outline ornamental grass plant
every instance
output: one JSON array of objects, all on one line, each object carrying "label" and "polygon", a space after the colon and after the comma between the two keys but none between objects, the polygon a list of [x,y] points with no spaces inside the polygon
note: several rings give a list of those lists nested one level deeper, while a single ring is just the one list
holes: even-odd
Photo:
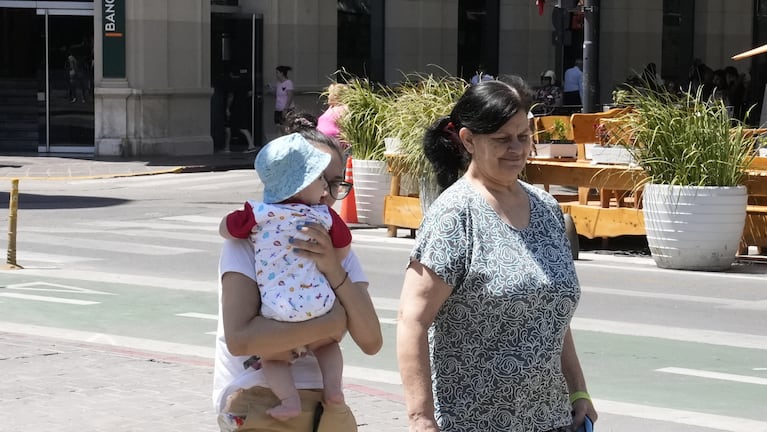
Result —
[{"label": "ornamental grass plant", "polygon": [[424,155],[423,140],[426,129],[441,117],[449,115],[455,103],[465,91],[469,84],[461,78],[449,75],[438,76],[433,74],[412,73],[405,75],[403,82],[395,89],[392,102],[384,120],[384,129],[387,137],[397,137],[400,141],[400,155],[394,166],[398,171],[412,175],[416,178],[428,180],[433,178],[433,172],[430,164]]},{"label": "ornamental grass plant", "polygon": [[346,105],[348,110],[339,120],[340,138],[349,144],[352,157],[356,159],[385,161],[384,152],[385,148],[383,138],[388,136],[383,128],[384,119],[393,99],[391,89],[385,86],[373,83],[365,78],[347,76],[344,80],[347,87],[340,97],[340,102]]},{"label": "ornamental grass plant", "polygon": [[622,100],[632,108],[629,113],[611,120],[622,132],[614,135],[620,138],[615,142],[627,147],[638,165],[644,169],[648,183],[684,186],[737,186],[743,184],[745,169],[751,162],[754,156],[753,150],[754,138],[746,133],[744,125],[730,117],[723,101],[704,97],[701,88],[678,95],[644,89],[630,88]]}]

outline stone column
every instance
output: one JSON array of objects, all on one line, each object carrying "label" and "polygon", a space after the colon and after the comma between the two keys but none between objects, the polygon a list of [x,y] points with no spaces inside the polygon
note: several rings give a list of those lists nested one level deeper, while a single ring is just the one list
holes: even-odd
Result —
[{"label": "stone column", "polygon": [[94,52],[95,56],[95,154],[105,156],[182,155],[209,154],[213,152],[213,143],[210,133],[210,100],[213,92],[210,83],[210,0],[135,0],[125,1],[125,78],[104,78],[103,73],[103,36],[105,19],[102,12],[104,3],[111,0],[97,0],[95,6]]}]

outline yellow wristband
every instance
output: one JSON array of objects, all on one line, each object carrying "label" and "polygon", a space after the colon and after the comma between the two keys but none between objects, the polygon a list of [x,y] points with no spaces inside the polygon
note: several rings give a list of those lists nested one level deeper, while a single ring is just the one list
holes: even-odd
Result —
[{"label": "yellow wristband", "polygon": [[585,391],[577,391],[571,394],[569,399],[571,404],[580,399],[585,399],[589,401],[591,401],[590,395]]}]

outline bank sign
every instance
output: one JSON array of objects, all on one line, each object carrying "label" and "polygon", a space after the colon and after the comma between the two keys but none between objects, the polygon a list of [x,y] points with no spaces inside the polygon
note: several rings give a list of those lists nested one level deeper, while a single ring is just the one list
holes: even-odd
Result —
[{"label": "bank sign", "polygon": [[103,69],[102,73],[104,78],[126,78],[125,43],[125,0],[102,0],[102,47]]}]

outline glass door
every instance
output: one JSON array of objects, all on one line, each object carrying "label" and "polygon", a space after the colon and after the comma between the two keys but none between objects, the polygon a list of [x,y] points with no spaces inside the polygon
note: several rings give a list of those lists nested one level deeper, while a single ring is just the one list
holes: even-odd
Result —
[{"label": "glass door", "polygon": [[41,82],[38,76],[43,57],[39,52],[41,35],[35,9],[5,7],[0,1],[0,153],[5,154],[24,152],[37,152],[40,132],[40,125],[38,121],[38,96]]},{"label": "glass door", "polygon": [[40,135],[38,151],[48,153],[93,153],[95,132],[94,127],[93,74],[94,67],[93,46],[93,3],[64,3],[56,4],[56,9],[48,8],[38,8],[37,13],[41,22],[42,32],[40,51],[43,55],[41,66],[42,71],[38,75],[42,81],[41,90],[38,95],[44,128]]}]

